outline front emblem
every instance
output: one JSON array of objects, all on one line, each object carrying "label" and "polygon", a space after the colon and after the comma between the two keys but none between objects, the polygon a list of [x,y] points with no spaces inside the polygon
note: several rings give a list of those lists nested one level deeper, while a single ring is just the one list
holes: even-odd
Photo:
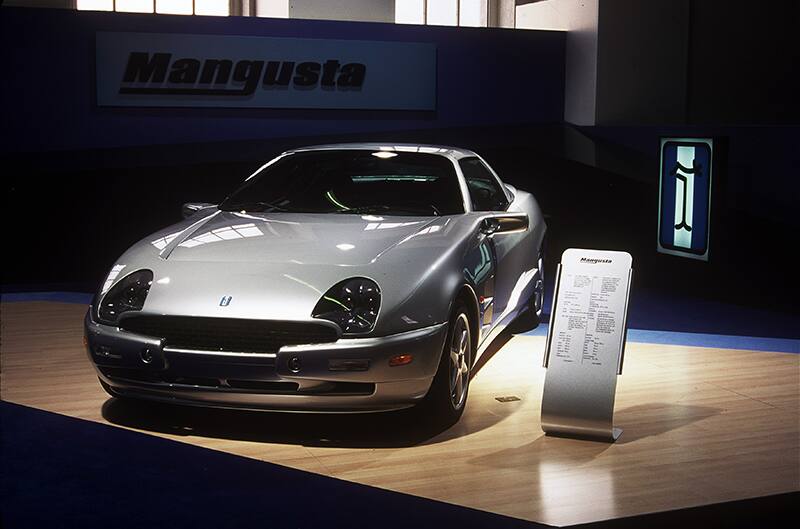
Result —
[{"label": "front emblem", "polygon": [[232,296],[223,296],[219,302],[219,306],[226,307],[229,305],[232,299]]}]

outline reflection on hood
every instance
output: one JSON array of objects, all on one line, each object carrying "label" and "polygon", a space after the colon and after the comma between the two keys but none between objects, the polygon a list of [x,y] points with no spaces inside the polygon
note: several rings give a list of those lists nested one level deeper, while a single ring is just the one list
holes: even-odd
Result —
[{"label": "reflection on hood", "polygon": [[184,230],[166,235],[150,242],[160,253],[161,257],[174,261],[217,262],[249,262],[311,264],[326,264],[347,266],[373,263],[389,250],[412,240],[437,235],[450,221],[446,218],[417,217],[389,218],[371,215],[300,214],[286,213],[257,215],[228,212],[222,212],[210,216]]}]

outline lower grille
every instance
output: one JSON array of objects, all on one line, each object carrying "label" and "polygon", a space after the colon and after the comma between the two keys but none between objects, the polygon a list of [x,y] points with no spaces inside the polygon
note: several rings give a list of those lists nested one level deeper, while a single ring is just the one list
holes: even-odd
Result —
[{"label": "lower grille", "polygon": [[370,395],[375,392],[375,383],[333,382],[327,382],[308,390],[300,391],[298,383],[286,381],[240,380],[236,379],[220,379],[207,377],[183,376],[168,372],[149,371],[130,368],[100,366],[99,369],[104,376],[114,381],[125,382],[140,382],[159,385],[164,384],[182,386],[187,389],[205,390],[244,393],[316,395],[320,396],[331,395]]},{"label": "lower grille", "polygon": [[154,383],[160,383],[164,381],[161,376],[156,372],[130,368],[98,366],[103,375],[111,379],[119,379],[139,382]]},{"label": "lower grille", "polygon": [[166,347],[195,350],[263,353],[277,353],[281,346],[335,342],[339,337],[335,329],[327,325],[308,322],[301,322],[177,316],[149,316],[141,315],[123,318],[119,325],[122,330],[164,340]]},{"label": "lower grille", "polygon": [[148,371],[130,368],[109,367],[103,366],[99,368],[102,374],[112,380],[117,380],[121,382],[143,382],[151,384],[166,384],[190,387],[200,389],[228,391],[241,390],[250,393],[290,393],[297,392],[299,384],[295,382],[221,379],[208,377],[186,376],[169,372]]}]

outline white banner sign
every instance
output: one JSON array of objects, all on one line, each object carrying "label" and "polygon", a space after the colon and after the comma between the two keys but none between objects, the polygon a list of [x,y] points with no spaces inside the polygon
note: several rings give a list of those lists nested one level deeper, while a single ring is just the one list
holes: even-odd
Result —
[{"label": "white banner sign", "polygon": [[627,252],[574,249],[567,249],[562,256],[546,345],[545,364],[547,368],[542,405],[542,428],[549,433],[590,437],[615,440],[620,431],[613,428],[613,413],[617,375],[621,372],[622,356],[624,350],[632,258]]},{"label": "white banner sign", "polygon": [[351,109],[436,110],[436,47],[432,44],[420,43],[253,37],[249,36],[122,33],[97,32],[96,38],[97,105],[103,106],[214,107]]}]

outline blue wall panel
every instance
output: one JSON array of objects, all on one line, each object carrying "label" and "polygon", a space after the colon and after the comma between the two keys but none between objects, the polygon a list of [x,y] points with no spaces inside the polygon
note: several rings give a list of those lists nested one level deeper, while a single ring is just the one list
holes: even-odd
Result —
[{"label": "blue wall panel", "polygon": [[[431,128],[498,125],[508,123],[560,123],[563,113],[564,32],[434,27],[386,24],[231,17],[201,17],[84,12],[43,9],[3,8],[0,18],[0,55],[5,72],[0,90],[4,104],[4,133],[0,153],[36,152],[277,138]],[[97,31],[241,35],[434,43],[437,47],[437,111],[388,111],[155,108],[101,108],[95,104],[94,40]]]}]

